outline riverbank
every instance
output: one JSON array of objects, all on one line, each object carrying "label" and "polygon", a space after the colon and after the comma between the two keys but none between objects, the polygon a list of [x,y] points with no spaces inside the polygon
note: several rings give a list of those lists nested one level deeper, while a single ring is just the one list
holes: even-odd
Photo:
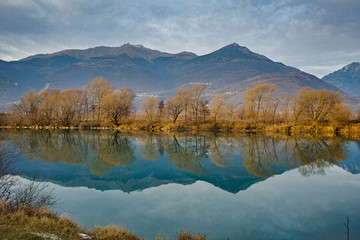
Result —
[{"label": "riverbank", "polygon": [[174,124],[170,123],[158,123],[150,125],[144,123],[132,122],[127,122],[116,127],[113,126],[89,123],[85,124],[75,124],[70,126],[52,125],[45,126],[39,125],[32,125],[14,126],[8,125],[4,126],[0,126],[0,128],[7,129],[29,129],[40,130],[44,129],[49,130],[107,130],[123,132],[145,132],[166,134],[183,133],[196,133],[209,132],[232,133],[259,133],[267,135],[278,134],[282,134],[290,136],[301,135],[310,135],[314,136],[318,135],[330,137],[335,136],[341,136],[353,140],[360,140],[360,123],[356,122],[341,126],[325,125],[312,126],[308,125],[298,125],[296,126],[282,123],[276,124],[260,124],[255,127],[250,127],[244,123],[226,122],[215,125],[207,123],[196,125],[188,125],[181,123]]},{"label": "riverbank", "polygon": [[[91,239],[104,239],[139,240],[143,239],[126,229],[116,226],[96,227],[91,230],[86,229],[80,226],[75,222],[69,219],[64,216],[60,216],[53,212],[45,208],[35,208],[31,206],[24,206],[18,209],[14,209],[10,203],[0,202],[0,234],[2,239],[43,239],[62,240]],[[205,240],[207,239],[205,235],[180,232],[175,239],[178,240]],[[168,239],[159,235],[155,240],[165,240]]]}]

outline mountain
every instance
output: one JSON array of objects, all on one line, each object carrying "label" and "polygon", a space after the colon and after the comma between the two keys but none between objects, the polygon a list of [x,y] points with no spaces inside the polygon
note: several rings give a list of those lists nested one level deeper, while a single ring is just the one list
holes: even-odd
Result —
[{"label": "mountain", "polygon": [[73,49],[60,51],[55,53],[47,54],[43,54],[31,56],[21,60],[21,61],[25,61],[34,59],[43,58],[48,59],[57,56],[61,56],[65,55],[80,60],[87,60],[91,58],[94,58],[106,56],[117,56],[125,54],[132,58],[140,58],[145,59],[149,61],[156,58],[169,56],[173,56],[175,54],[166,53],[155,50],[153,50],[146,48],[141,45],[132,45],[128,43],[120,47],[110,47],[102,46],[83,50],[79,50]]},{"label": "mountain", "polygon": [[312,75],[308,74],[304,72],[299,71],[297,72],[293,72],[282,74],[265,74],[254,77],[237,83],[232,86],[233,89],[242,89],[231,96],[234,99],[241,99],[246,90],[251,87],[255,84],[260,82],[261,83],[275,84],[276,88],[275,95],[296,94],[301,87],[307,86],[313,89],[326,89],[331,91],[338,92],[339,91],[344,98],[347,105],[354,110],[359,108],[360,99],[358,97],[350,95],[343,91],[342,91],[329,83],[320,80],[316,77]]},{"label": "mountain", "polygon": [[[208,86],[207,96],[211,97],[218,93],[227,92],[234,104],[241,104],[243,93],[255,83],[274,83],[278,86],[276,94],[296,93],[301,87],[306,86],[316,89],[327,89],[336,91],[340,90],[332,85],[323,81],[316,77],[289,66],[273,61],[262,55],[252,52],[247,48],[234,43],[208,54],[200,56],[190,52],[184,52],[173,54],[150,49],[140,45],[126,44],[120,47],[98,47],[81,50],[72,49],[49,54],[34,55],[17,61],[8,62],[0,61],[0,76],[1,84],[0,94],[8,96],[0,99],[0,105],[18,100],[24,93],[32,88],[37,92],[46,87],[63,90],[71,88],[81,88],[88,84],[95,77],[102,76],[118,89],[124,86],[131,88],[141,96],[147,96],[151,94],[155,94],[164,99],[181,87],[190,86],[195,83],[203,83]],[[345,93],[341,92],[349,105],[355,106],[360,100]]]},{"label": "mountain", "polygon": [[6,103],[8,99],[9,99],[13,98],[17,96],[20,97],[19,93],[21,92],[20,87],[19,89],[18,83],[12,81],[5,77],[1,75],[0,76],[0,87],[1,91],[0,98],[0,103]]},{"label": "mountain", "polygon": [[360,91],[359,93],[360,85],[360,62],[354,62],[339,70],[329,74],[323,77],[322,80],[327,82],[346,92],[355,96],[356,96],[360,97]]}]

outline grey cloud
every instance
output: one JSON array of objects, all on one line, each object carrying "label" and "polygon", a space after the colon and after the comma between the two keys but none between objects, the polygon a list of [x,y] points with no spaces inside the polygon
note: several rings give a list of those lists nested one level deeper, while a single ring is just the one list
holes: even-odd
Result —
[{"label": "grey cloud", "polygon": [[314,69],[312,73],[319,75],[325,74],[319,69],[326,69],[360,59],[360,50],[358,45],[360,18],[360,2],[352,0],[320,0],[316,1],[304,0],[288,0],[270,1],[260,0],[226,1],[206,0],[192,1],[188,0],[118,1],[113,0],[105,1],[95,0],[91,1],[81,0],[74,1],[58,0],[51,1],[41,0],[9,0],[0,2],[0,44],[5,47],[0,48],[0,58],[14,59],[24,57],[31,54],[56,51],[66,48],[84,48],[102,45],[118,46],[128,42],[133,43],[141,43],[148,47],[171,52],[192,51],[198,54],[208,53],[234,41],[248,47],[252,50],[265,55],[274,60],[303,69]]}]

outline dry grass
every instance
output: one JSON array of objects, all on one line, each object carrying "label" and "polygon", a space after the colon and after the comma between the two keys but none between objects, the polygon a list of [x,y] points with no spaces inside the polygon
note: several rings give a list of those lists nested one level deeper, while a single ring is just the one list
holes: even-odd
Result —
[{"label": "dry grass", "polygon": [[182,232],[184,231],[180,232],[176,237],[176,240],[205,240],[207,239],[206,235],[202,234],[194,233]]},{"label": "dry grass", "polygon": [[140,240],[142,239],[136,236],[132,233],[127,230],[126,229],[115,226],[107,226],[105,227],[95,227],[90,234],[91,237],[95,239],[99,239],[110,240],[114,239],[129,240]]},{"label": "dry grass", "polygon": [[[121,131],[143,131],[169,133],[170,132],[195,132],[199,131],[244,132],[274,133],[293,134],[318,134],[331,136],[333,134],[349,137],[352,139],[360,139],[360,123],[355,121],[335,124],[332,122],[324,122],[316,126],[308,125],[305,123],[299,123],[295,126],[292,122],[286,123],[282,122],[268,123],[259,122],[255,125],[246,120],[223,120],[219,121],[215,124],[210,121],[201,122],[197,125],[192,122],[187,122],[178,120],[175,124],[168,120],[159,121],[149,125],[146,121],[139,119],[131,119],[123,121],[118,127],[105,120],[103,121],[85,121],[77,122],[71,129],[111,129]],[[21,126],[25,128],[38,129],[38,126]],[[57,126],[57,128],[62,128],[61,126]],[[44,128],[40,126],[39,129]]]},{"label": "dry grass", "polygon": [[61,217],[50,211],[44,208],[38,209],[31,206],[23,206],[16,210],[11,205],[11,203],[0,202],[0,234],[3,239],[38,239],[40,238],[33,233],[48,233],[53,234],[63,239],[83,239],[77,234],[82,231],[76,223],[64,217]]},{"label": "dry grass", "polygon": [[[95,227],[91,232],[82,228],[75,222],[63,216],[59,216],[55,213],[45,208],[37,208],[30,206],[23,206],[17,209],[14,208],[11,203],[0,202],[0,239],[6,239],[10,240],[15,239],[33,240],[38,239],[44,239],[38,235],[55,236],[64,240],[69,239],[74,240],[79,239],[83,239],[78,233],[84,233],[88,235],[93,239],[110,240],[116,239],[125,240],[142,240],[134,234],[124,228],[115,226]],[[176,236],[176,240],[207,240],[206,235],[194,233],[181,232]],[[166,240],[166,237],[158,236],[155,240]]]}]

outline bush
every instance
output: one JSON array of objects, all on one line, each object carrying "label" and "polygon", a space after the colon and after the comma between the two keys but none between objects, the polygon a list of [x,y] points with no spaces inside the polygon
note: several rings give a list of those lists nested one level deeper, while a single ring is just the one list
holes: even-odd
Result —
[{"label": "bush", "polygon": [[176,240],[205,240],[207,239],[206,235],[202,234],[194,233],[190,233],[181,231],[176,237]]},{"label": "bush", "polygon": [[98,239],[103,239],[110,240],[114,239],[129,240],[141,240],[141,238],[139,238],[132,233],[123,228],[122,228],[115,226],[97,227],[96,225],[90,234],[93,238]]}]

